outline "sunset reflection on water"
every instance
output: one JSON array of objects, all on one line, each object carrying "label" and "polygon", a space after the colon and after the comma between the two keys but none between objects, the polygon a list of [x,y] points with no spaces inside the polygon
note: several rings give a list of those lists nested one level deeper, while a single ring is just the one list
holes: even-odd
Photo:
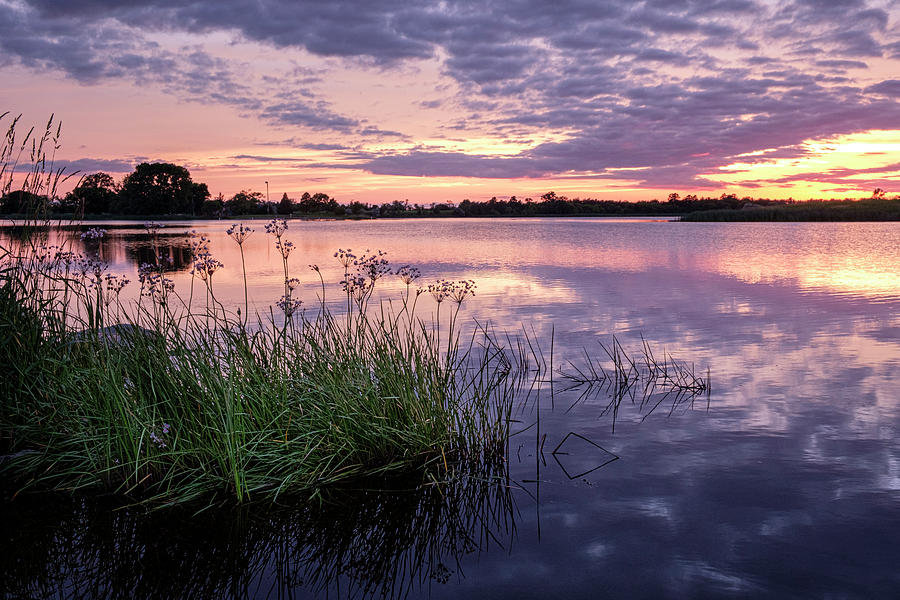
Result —
[{"label": "sunset reflection on water", "polygon": [[[465,572],[450,587],[428,589],[431,597],[480,597],[514,579],[521,589],[544,589],[547,580],[564,581],[577,597],[587,597],[600,586],[626,596],[659,597],[683,588],[689,596],[746,595],[801,596],[821,579],[835,595],[872,596],[898,585],[896,540],[884,533],[900,527],[896,491],[900,486],[900,399],[895,390],[900,371],[900,241],[894,223],[703,224],[608,219],[364,220],[360,221],[291,221],[285,237],[298,247],[291,256],[290,277],[300,277],[299,297],[314,315],[322,288],[310,264],[320,266],[331,310],[344,311],[339,285],[344,270],[333,255],[339,249],[385,251],[394,268],[408,263],[422,270],[421,286],[440,278],[476,280],[476,295],[464,303],[459,314],[470,332],[475,320],[515,336],[525,331],[548,352],[551,338],[556,369],[605,359],[597,340],[609,343],[611,333],[636,357],[645,339],[659,355],[672,355],[711,377],[713,391],[708,410],[705,401],[648,415],[637,403],[624,402],[613,427],[604,394],[581,399],[558,381],[517,408],[508,459],[518,501],[516,547],[464,561]],[[182,295],[191,287],[189,230],[208,235],[212,254],[226,265],[213,276],[217,297],[235,309],[244,303],[240,248],[224,233],[230,222],[165,222],[160,239],[166,254],[176,259],[170,274]],[[255,232],[244,244],[252,307],[264,314],[283,292],[282,261],[261,221],[252,221]],[[100,251],[114,272],[134,273],[151,245],[140,224],[111,223],[99,247],[84,247],[76,234],[73,243],[79,251]],[[534,445],[554,448],[573,431],[621,458],[573,481]],[[387,276],[378,283],[376,299],[397,301],[407,289],[397,277]],[[570,468],[588,471],[600,464],[590,450],[565,456]],[[797,565],[797,556],[816,556],[799,564],[805,579],[784,575],[782,565]],[[434,300],[423,293],[418,312],[425,320],[435,314]],[[53,244],[72,233],[54,233]]]}]

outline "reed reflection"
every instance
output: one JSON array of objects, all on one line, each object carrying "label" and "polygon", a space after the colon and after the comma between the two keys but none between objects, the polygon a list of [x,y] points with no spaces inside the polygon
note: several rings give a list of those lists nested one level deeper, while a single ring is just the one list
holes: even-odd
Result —
[{"label": "reed reflection", "polygon": [[340,597],[367,598],[371,597],[402,598],[432,585],[463,576],[458,564],[464,556],[510,545],[515,532],[513,495],[503,463],[494,463],[469,472],[460,472],[447,483],[430,485],[409,481],[409,489],[332,491],[326,499],[285,502],[280,506],[251,505],[241,509],[208,509],[194,515],[191,508],[147,513],[101,501],[67,500],[58,497],[21,499],[1,507],[4,530],[10,532],[7,547],[20,549],[0,555],[0,597],[225,598],[289,598],[335,593]]}]

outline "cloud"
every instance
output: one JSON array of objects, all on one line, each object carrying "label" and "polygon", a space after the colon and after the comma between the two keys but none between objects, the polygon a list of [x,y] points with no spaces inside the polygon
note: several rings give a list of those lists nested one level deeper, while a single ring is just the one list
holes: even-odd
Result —
[{"label": "cloud", "polygon": [[868,68],[868,64],[862,61],[844,60],[837,60],[834,59],[830,60],[820,60],[815,62],[815,65],[827,68],[844,70],[842,69],[864,68],[862,69]]},{"label": "cloud", "polygon": [[[213,0],[128,0],[24,0],[18,4],[0,3],[0,50],[24,66],[57,69],[84,83],[120,78],[159,87],[181,97],[231,105],[274,126],[335,133],[342,143],[307,149],[341,150],[378,140],[381,149],[345,152],[337,168],[360,168],[377,174],[484,177],[540,177],[574,173],[603,178],[623,173],[650,185],[712,185],[702,176],[762,148],[796,154],[802,141],[873,129],[894,129],[900,121],[899,80],[856,79],[855,70],[868,70],[868,59],[897,60],[900,48],[894,37],[898,5],[858,0],[788,0],[776,3],[759,0],[612,0],[608,2],[523,0],[455,0],[413,3],[397,0],[315,2]],[[402,81],[406,66],[436,65],[444,86],[459,95],[417,102],[424,111],[446,106],[454,112],[434,128],[477,137],[545,139],[519,154],[503,156],[409,147],[412,139],[369,114],[347,115],[309,86],[328,89],[329,71],[349,65]],[[199,34],[226,34],[234,44],[253,42],[278,52],[291,50],[330,58],[321,68],[297,66],[256,75],[238,61],[199,46],[176,49],[153,42],[163,34],[187,37]],[[278,93],[260,96],[253,84],[254,78],[280,84]]]},{"label": "cloud", "polygon": [[275,157],[256,155],[239,154],[228,157],[237,160],[250,160],[260,162],[290,162],[294,163],[299,162],[304,162],[306,159],[291,157]]},{"label": "cloud", "polygon": [[878,94],[888,96],[900,97],[900,80],[896,79],[889,80],[885,80],[877,84],[865,88],[865,93]]},{"label": "cloud", "polygon": [[[54,160],[52,166],[54,170],[62,169],[65,174],[91,174],[97,172],[122,173],[130,173],[138,162],[128,160],[110,159],[86,158],[78,158],[80,159],[60,160],[61,159]],[[26,165],[20,165],[18,170],[30,170],[30,167]]]}]

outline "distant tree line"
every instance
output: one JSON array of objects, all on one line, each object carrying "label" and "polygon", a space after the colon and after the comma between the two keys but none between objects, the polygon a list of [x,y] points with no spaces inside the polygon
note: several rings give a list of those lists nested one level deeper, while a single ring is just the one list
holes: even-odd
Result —
[{"label": "distant tree line", "polygon": [[[673,192],[665,200],[627,201],[569,198],[549,191],[536,200],[512,196],[505,200],[494,197],[486,201],[445,202],[422,205],[398,200],[380,205],[357,202],[342,204],[325,193],[305,193],[296,201],[284,193],[279,202],[269,202],[261,192],[243,190],[228,198],[221,194],[211,199],[207,184],[194,182],[186,168],[168,163],[141,163],[119,183],[109,174],[100,172],[85,176],[73,190],[59,200],[35,196],[22,191],[12,192],[0,199],[0,214],[33,214],[37,212],[82,215],[185,215],[212,218],[257,215],[349,216],[398,218],[435,216],[480,217],[682,215],[707,211],[721,211],[725,216],[739,209],[782,207],[808,203],[792,200],[776,200],[738,196],[726,193],[716,197],[699,197],[693,194],[682,196]],[[886,192],[879,187],[872,194],[873,200],[886,200]]]},{"label": "distant tree line", "polygon": [[[738,209],[748,204],[763,205],[790,204],[794,200],[777,200],[741,198],[733,194],[724,194],[719,197],[699,197],[693,194],[682,197],[677,193],[671,193],[665,201],[654,200],[638,202],[574,198],[570,199],[551,191],[544,194],[536,201],[531,198],[519,199],[515,196],[502,200],[494,197],[486,201],[464,200],[457,205],[453,203],[437,203],[429,207],[397,201],[374,208],[378,216],[387,217],[422,216],[495,217],[566,216],[578,215],[589,216],[670,215],[679,215],[691,212],[716,209]],[[366,211],[371,211],[373,207],[366,207]]]}]

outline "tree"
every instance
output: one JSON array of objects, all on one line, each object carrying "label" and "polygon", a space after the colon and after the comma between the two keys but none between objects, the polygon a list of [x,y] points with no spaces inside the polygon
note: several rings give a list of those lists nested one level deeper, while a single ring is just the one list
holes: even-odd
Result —
[{"label": "tree", "polygon": [[191,194],[192,214],[196,215],[202,213],[204,203],[211,197],[207,184],[203,183],[192,183],[191,188]]},{"label": "tree", "polygon": [[47,206],[48,199],[44,196],[39,195],[23,190],[17,190],[6,194],[0,201],[0,212],[7,214],[27,214],[31,215],[44,210]]},{"label": "tree", "polygon": [[293,212],[294,206],[293,202],[285,192],[282,198],[277,207],[277,211],[279,215],[289,215]]},{"label": "tree", "polygon": [[263,202],[263,194],[260,192],[251,192],[246,190],[242,190],[233,196],[232,198],[225,202],[226,209],[233,215],[241,215],[254,214],[259,212],[261,203]]},{"label": "tree", "polygon": [[225,205],[225,200],[223,194],[219,193],[216,198],[207,200],[202,205],[201,213],[203,216],[218,217],[223,216]]},{"label": "tree", "polygon": [[306,213],[326,212],[333,211],[337,208],[338,204],[335,200],[331,198],[326,194],[321,192],[311,195],[306,191],[297,205],[297,209],[301,212]]},{"label": "tree", "polygon": [[887,196],[885,190],[879,187],[876,187],[873,192],[872,197],[874,199],[883,199]]},{"label": "tree", "polygon": [[83,178],[79,184],[62,201],[64,209],[85,214],[100,214],[110,212],[112,206],[118,192],[116,182],[108,173],[98,172]]},{"label": "tree", "polygon": [[162,214],[191,213],[195,211],[195,195],[200,196],[205,191],[208,197],[208,190],[194,188],[194,184],[187,169],[170,163],[140,163],[134,172],[126,176],[119,194],[117,212],[129,214]]}]

